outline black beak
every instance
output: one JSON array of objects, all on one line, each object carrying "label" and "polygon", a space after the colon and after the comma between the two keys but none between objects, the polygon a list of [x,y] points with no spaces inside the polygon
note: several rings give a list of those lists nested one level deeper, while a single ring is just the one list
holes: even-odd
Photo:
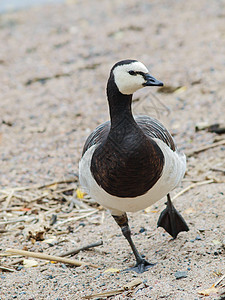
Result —
[{"label": "black beak", "polygon": [[149,74],[145,74],[144,79],[145,77],[146,81],[143,85],[144,86],[163,86],[163,82],[160,81],[155,78]]}]

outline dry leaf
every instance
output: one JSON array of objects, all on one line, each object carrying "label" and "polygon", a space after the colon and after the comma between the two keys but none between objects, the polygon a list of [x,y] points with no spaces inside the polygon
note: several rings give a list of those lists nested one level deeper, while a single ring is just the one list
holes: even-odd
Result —
[{"label": "dry leaf", "polygon": [[191,207],[187,209],[183,212],[186,214],[194,213],[196,211]]},{"label": "dry leaf", "polygon": [[187,87],[185,86],[183,86],[175,90],[174,94],[178,94],[182,93],[187,90]]},{"label": "dry leaf", "polygon": [[79,199],[83,199],[84,197],[84,192],[83,192],[78,188],[76,191],[77,198]]},{"label": "dry leaf", "polygon": [[42,241],[46,238],[44,236],[45,234],[49,229],[48,225],[43,214],[40,214],[39,217],[39,222],[35,224],[30,224],[25,226],[24,230],[24,234],[27,238],[28,240],[32,240],[32,238],[34,242],[37,241]]},{"label": "dry leaf", "polygon": [[176,94],[186,91],[187,87],[185,86],[176,86],[178,87],[172,86],[165,86],[158,88],[158,92],[167,94],[178,93]]},{"label": "dry leaf", "polygon": [[41,242],[43,242],[49,244],[55,244],[53,243],[57,242],[57,240],[56,236],[52,236],[51,238],[45,239]]},{"label": "dry leaf", "polygon": [[217,240],[212,240],[212,243],[216,245],[222,245],[221,241]]},{"label": "dry leaf", "polygon": [[43,241],[44,239],[45,230],[42,230],[38,231],[32,231],[34,232],[30,231],[28,233],[28,237],[27,235],[28,240],[34,240],[34,242],[37,241]]},{"label": "dry leaf", "polygon": [[[48,188],[52,190],[56,190],[58,187],[58,183],[53,183],[51,184],[50,185],[49,183]],[[48,193],[49,191],[50,190],[46,189],[45,192]]]},{"label": "dry leaf", "polygon": [[198,294],[205,296],[209,296],[210,295],[218,292],[218,289],[214,287],[214,284],[211,288],[200,291],[198,291]]},{"label": "dry leaf", "polygon": [[151,205],[150,207],[148,207],[145,209],[144,210],[145,213],[151,213],[149,212],[154,213],[158,213],[158,210],[153,210]]},{"label": "dry leaf", "polygon": [[120,269],[116,268],[108,268],[108,269],[103,272],[105,273],[109,272],[114,273],[119,273],[120,271]]},{"label": "dry leaf", "polygon": [[38,266],[38,262],[36,260],[30,259],[23,259],[23,264],[25,268],[35,267]]}]

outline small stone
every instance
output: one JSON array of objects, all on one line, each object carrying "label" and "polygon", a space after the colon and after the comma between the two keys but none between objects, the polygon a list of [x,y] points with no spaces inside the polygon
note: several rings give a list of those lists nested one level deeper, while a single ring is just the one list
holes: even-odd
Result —
[{"label": "small stone", "polygon": [[63,263],[61,263],[61,267],[64,269],[67,269],[67,266]]},{"label": "small stone", "polygon": [[142,233],[146,231],[147,230],[143,227],[141,227],[139,231],[139,233]]},{"label": "small stone", "polygon": [[185,271],[178,271],[174,274],[176,278],[176,279],[180,279],[188,277],[187,276],[187,272]]},{"label": "small stone", "polygon": [[201,238],[198,234],[195,239],[196,240],[201,240]]},{"label": "small stone", "polygon": [[143,279],[143,284],[147,284],[147,279],[145,279],[144,281]]}]

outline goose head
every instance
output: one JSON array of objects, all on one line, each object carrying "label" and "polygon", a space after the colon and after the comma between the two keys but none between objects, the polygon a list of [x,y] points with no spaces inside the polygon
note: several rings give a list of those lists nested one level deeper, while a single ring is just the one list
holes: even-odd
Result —
[{"label": "goose head", "polygon": [[156,79],[151,75],[150,75],[148,70],[144,64],[138,61],[134,60],[124,60],[119,62],[114,65],[111,71],[111,76],[113,76],[115,84],[120,92],[121,93],[125,95],[130,95],[132,94],[139,89],[140,89],[146,86],[163,86],[162,82]]}]

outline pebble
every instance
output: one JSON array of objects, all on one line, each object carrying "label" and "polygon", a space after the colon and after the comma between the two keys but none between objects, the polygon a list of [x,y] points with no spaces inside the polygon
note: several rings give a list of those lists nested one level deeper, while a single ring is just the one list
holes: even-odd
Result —
[{"label": "pebble", "polygon": [[143,284],[147,284],[147,279],[145,279],[144,281],[143,279]]},{"label": "pebble", "polygon": [[139,231],[139,233],[142,233],[146,231],[147,230],[143,227],[141,227]]},{"label": "pebble", "polygon": [[176,271],[178,272],[174,272],[176,273],[174,274],[176,279],[180,279],[188,277],[187,276],[187,272],[185,271]]},{"label": "pebble", "polygon": [[64,269],[67,269],[67,266],[63,263],[61,263],[61,267]]}]

